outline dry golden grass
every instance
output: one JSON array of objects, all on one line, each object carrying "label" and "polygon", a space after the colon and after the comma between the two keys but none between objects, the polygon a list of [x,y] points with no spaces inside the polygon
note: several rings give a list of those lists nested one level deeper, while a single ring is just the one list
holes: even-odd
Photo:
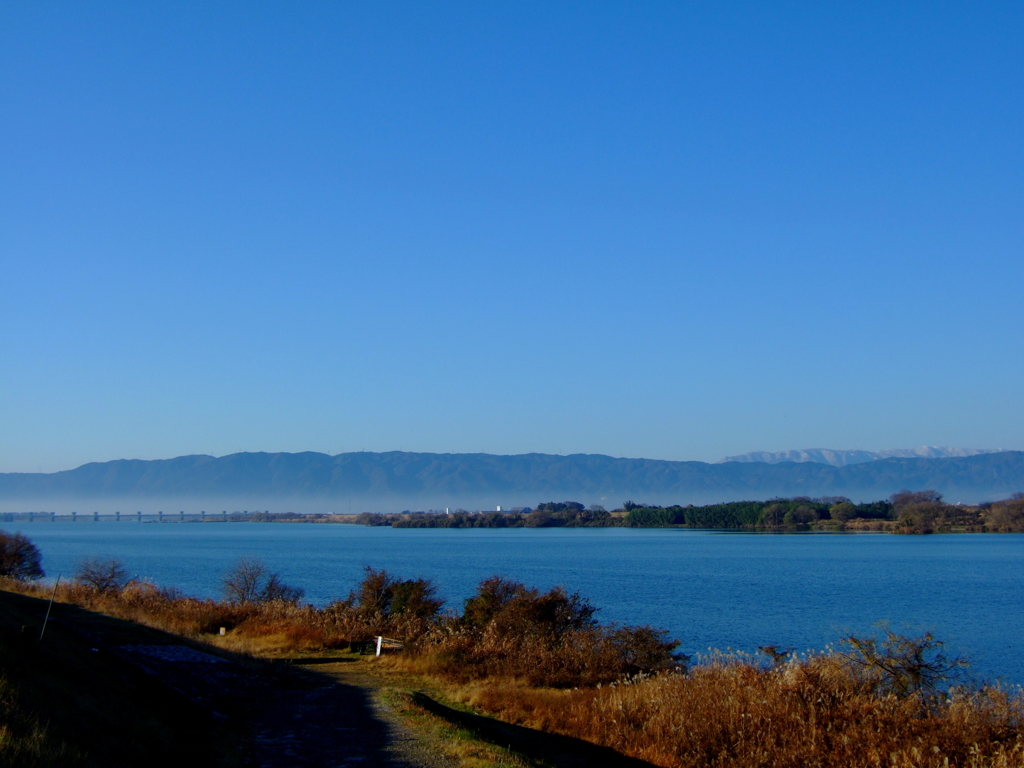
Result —
[{"label": "dry golden grass", "polygon": [[[74,582],[60,584],[56,591],[56,600],[186,637],[213,642],[224,647],[260,655],[297,653],[348,646],[352,642],[365,641],[379,634],[411,641],[434,627],[432,621],[414,616],[392,616],[360,610],[349,603],[340,602],[321,608],[281,601],[255,602],[238,604],[183,596],[172,590],[163,590],[144,582],[132,582],[120,590],[102,591]],[[0,589],[36,597],[50,598],[50,590],[41,584],[0,578]],[[227,634],[219,636],[222,626]]]},{"label": "dry golden grass", "polygon": [[[565,594],[521,592],[506,601],[476,608],[476,615],[419,617],[362,610],[350,600],[321,609],[281,602],[236,604],[186,598],[140,583],[106,594],[74,584],[58,589],[59,600],[254,655],[285,655],[338,647],[379,634],[408,640],[406,652],[380,661],[379,667],[393,674],[429,678],[444,694],[512,723],[589,741],[666,768],[842,766],[852,768],[945,768],[949,766],[1024,768],[1024,697],[993,687],[893,692],[875,670],[853,662],[849,654],[830,652],[766,667],[740,656],[715,656],[687,669],[635,675],[636,669],[666,669],[672,645],[652,629],[601,627],[588,622],[588,606]],[[4,587],[43,596],[41,587],[7,583]]]},{"label": "dry golden grass", "polygon": [[946,766],[1024,767],[1024,742],[1020,739],[1024,701],[996,688],[957,693],[934,699],[878,695],[840,656],[833,654],[792,662],[771,671],[739,659],[722,659],[695,667],[687,674],[663,674],[626,684],[568,691],[528,688],[511,684],[477,686],[461,690],[462,700],[510,722],[591,741],[667,768],[709,766],[753,767],[842,766],[853,768],[938,768]]}]

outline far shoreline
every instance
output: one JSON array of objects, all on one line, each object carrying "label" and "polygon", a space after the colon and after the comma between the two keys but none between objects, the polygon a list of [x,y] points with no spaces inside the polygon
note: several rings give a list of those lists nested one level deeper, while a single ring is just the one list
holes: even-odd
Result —
[{"label": "far shoreline", "polygon": [[825,533],[869,532],[904,534],[960,533],[1024,533],[1024,493],[1016,493],[1004,500],[976,505],[947,504],[935,490],[901,491],[884,500],[854,504],[849,498],[838,496],[813,498],[803,496],[702,505],[661,506],[625,501],[621,507],[610,511],[595,503],[587,507],[576,501],[542,502],[535,508],[522,507],[503,511],[500,506],[495,511],[439,510],[347,514],[250,511],[192,512],[163,512],[65,513],[37,511],[0,513],[0,524],[23,522],[84,522],[275,523],[342,524],[398,528],[489,528],[669,528],[776,533],[814,532]]}]

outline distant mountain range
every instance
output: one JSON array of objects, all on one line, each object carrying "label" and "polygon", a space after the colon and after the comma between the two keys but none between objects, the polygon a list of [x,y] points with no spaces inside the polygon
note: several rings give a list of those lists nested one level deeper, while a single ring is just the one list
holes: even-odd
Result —
[{"label": "distant mountain range", "polygon": [[938,489],[953,503],[999,498],[1024,489],[1024,451],[1003,452],[944,458],[895,457],[839,466],[816,462],[731,461],[717,464],[621,458],[582,454],[565,456],[536,454],[506,456],[485,454],[347,453],[334,456],[318,453],[241,453],[220,457],[193,455],[164,460],[122,460],[87,464],[72,470],[53,473],[0,473],[0,511],[143,510],[245,510],[351,512],[464,507],[470,509],[537,505],[541,501],[570,499],[615,508],[627,499],[655,504],[694,503],[800,495],[817,496],[843,495],[858,500],[882,499],[900,489]]},{"label": "distant mountain range", "polygon": [[808,462],[827,464],[838,467],[890,458],[941,458],[964,457],[1001,452],[1001,449],[977,449],[934,446],[925,446],[917,448],[878,451],[852,450],[811,449],[770,452],[758,451],[740,455],[727,457],[718,463],[733,462],[745,463],[758,462],[773,464],[785,462],[803,463]]}]

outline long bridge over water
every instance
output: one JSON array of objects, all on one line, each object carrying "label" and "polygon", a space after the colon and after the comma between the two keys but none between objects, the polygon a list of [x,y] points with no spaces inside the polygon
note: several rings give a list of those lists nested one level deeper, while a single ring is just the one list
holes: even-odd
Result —
[{"label": "long bridge over water", "polygon": [[225,510],[220,512],[181,512],[144,512],[140,511],[130,512],[116,511],[112,513],[88,512],[77,512],[63,513],[39,511],[34,512],[0,513],[0,522],[10,523],[15,522],[134,522],[138,523],[167,522],[212,522],[251,521],[265,516],[269,513],[257,511],[229,512]]}]

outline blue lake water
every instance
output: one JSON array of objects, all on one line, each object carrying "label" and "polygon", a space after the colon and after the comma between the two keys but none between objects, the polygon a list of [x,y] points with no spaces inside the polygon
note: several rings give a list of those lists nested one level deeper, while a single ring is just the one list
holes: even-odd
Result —
[{"label": "blue lake water", "polygon": [[929,630],[971,659],[974,675],[1024,685],[1024,535],[942,535],[911,537],[880,534],[760,534],[658,529],[397,529],[325,524],[51,523],[4,524],[7,530],[21,530],[39,546],[48,577],[71,574],[82,557],[119,558],[133,575],[198,596],[217,596],[221,578],[239,556],[257,557],[282,574],[287,583],[305,588],[307,600],[319,605],[344,596],[357,585],[366,564],[406,577],[433,578],[448,603],[458,605],[481,579],[497,573],[544,589],[558,584],[579,592],[600,608],[600,620],[660,626],[671,631],[687,654],[730,648],[754,652],[759,644],[818,650],[836,641],[842,631],[869,632],[873,623],[885,620],[896,630]]}]

